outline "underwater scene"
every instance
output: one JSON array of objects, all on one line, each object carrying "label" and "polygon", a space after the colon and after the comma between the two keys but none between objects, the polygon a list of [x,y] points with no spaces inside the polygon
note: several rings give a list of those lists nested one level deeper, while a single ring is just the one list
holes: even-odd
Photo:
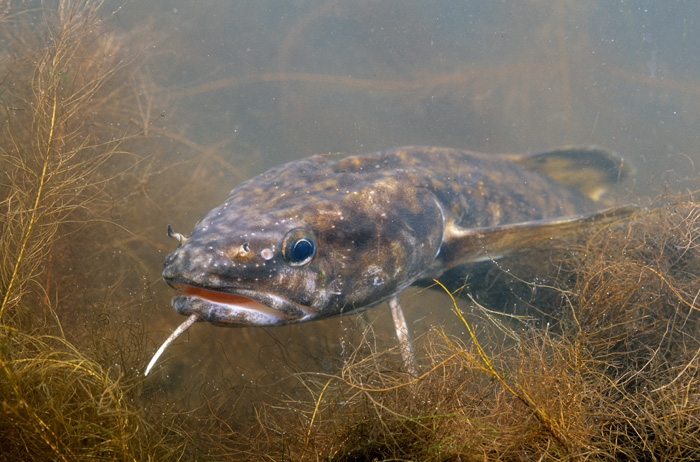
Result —
[{"label": "underwater scene", "polygon": [[[528,0],[324,0],[174,1],[0,1],[0,461],[243,461],[700,460],[700,207],[696,203],[700,181],[700,2]],[[504,159],[578,188],[609,213],[553,222],[542,235],[533,224],[521,224],[481,254],[449,264],[449,253],[439,254],[443,267],[398,294],[415,357],[409,362],[385,301],[363,312],[285,325],[226,327],[199,319],[168,346],[146,374],[155,352],[187,318],[172,308],[183,282],[163,279],[164,263],[212,209],[225,203],[232,188],[273,168],[314,155],[310,166],[404,146],[444,147],[482,153],[477,159]],[[249,196],[243,225],[254,225],[278,199],[303,187],[285,175],[277,194],[261,187]],[[495,196],[511,190],[534,204],[545,201],[540,187],[508,177],[502,167],[482,170]],[[397,216],[426,213],[430,206],[387,191],[371,203]],[[302,235],[300,246],[284,254],[287,262],[300,267],[329,254]],[[366,257],[379,272],[387,255],[400,256],[429,244],[427,239],[375,250]],[[576,154],[599,152],[616,165],[601,196],[600,173]],[[501,217],[505,203],[482,207]],[[560,149],[553,157],[518,156]],[[368,245],[353,241],[347,258]],[[450,180],[428,178],[451,192]],[[234,257],[247,257],[247,241]],[[323,282],[331,275],[319,269],[315,275]],[[549,210],[556,220],[572,215]],[[463,239],[449,249],[463,251]]]}]

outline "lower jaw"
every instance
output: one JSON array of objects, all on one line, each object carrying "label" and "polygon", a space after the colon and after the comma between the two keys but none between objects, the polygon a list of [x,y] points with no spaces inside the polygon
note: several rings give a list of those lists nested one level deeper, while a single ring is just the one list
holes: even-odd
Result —
[{"label": "lower jaw", "polygon": [[198,314],[204,320],[216,325],[230,327],[261,326],[272,326],[293,323],[294,318],[245,297],[237,296],[239,300],[235,303],[222,303],[218,301],[193,295],[184,294],[173,297],[172,304],[176,311],[184,315]]}]

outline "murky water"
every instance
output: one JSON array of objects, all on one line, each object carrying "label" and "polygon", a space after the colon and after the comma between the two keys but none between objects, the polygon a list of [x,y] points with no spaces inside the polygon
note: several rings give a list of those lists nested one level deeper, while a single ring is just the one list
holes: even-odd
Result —
[{"label": "murky water", "polygon": [[[83,339],[94,331],[113,339],[121,335],[118,323],[128,318],[129,330],[146,330],[145,359],[183,319],[168,304],[173,293],[160,279],[164,256],[177,245],[164,233],[168,224],[184,235],[238,183],[273,166],[316,153],[358,154],[401,145],[439,145],[485,152],[534,152],[562,145],[595,144],[612,148],[638,167],[634,184],[617,192],[618,201],[643,201],[666,191],[696,187],[700,114],[700,5],[692,2],[530,0],[519,2],[470,1],[258,0],[254,1],[161,1],[106,4],[110,36],[124,45],[120,52],[136,68],[125,83],[133,90],[128,109],[113,120],[139,135],[123,145],[131,153],[120,162],[135,166],[109,183],[110,202],[96,219],[112,222],[103,228],[74,229],[81,245],[65,245],[52,291],[72,296],[57,305],[69,335]],[[381,305],[364,315],[277,328],[226,329],[198,323],[167,351],[153,373],[153,393],[169,393],[183,409],[200,407],[208,391],[250,392],[250,401],[305,392],[288,378],[298,372],[335,373],[354,350],[368,324],[379,347],[390,347],[395,337],[387,308]],[[449,299],[439,293],[409,289],[402,298],[409,324],[417,335],[451,320]]]},{"label": "murky water", "polygon": [[[150,79],[150,114],[145,114],[159,152],[151,154],[157,168],[148,179],[148,193],[160,210],[140,216],[135,233],[161,243],[160,248],[133,250],[151,252],[149,273],[143,275],[157,290],[150,326],[154,343],[182,319],[168,308],[168,291],[159,286],[160,259],[174,244],[163,237],[166,223],[185,234],[240,181],[278,164],[316,153],[354,154],[407,144],[450,146],[486,152],[525,152],[572,144],[598,144],[614,149],[639,168],[632,195],[620,190],[621,201],[637,196],[652,197],[667,187],[676,190],[696,180],[699,67],[694,52],[700,40],[696,8],[692,3],[658,6],[651,2],[574,2],[558,1],[498,3],[487,1],[413,2],[261,1],[255,2],[171,2],[125,5],[116,15],[116,28],[148,32],[138,46]],[[190,342],[169,354],[196,360],[184,374],[203,373],[201,361],[210,362],[214,354],[226,369],[244,368],[247,376],[267,376],[270,368],[285,368],[267,355],[279,345],[299,344],[303,356],[321,356],[319,345],[339,356],[341,333],[356,321],[347,319],[286,328],[227,330],[199,324],[190,334]],[[408,315],[420,332],[430,329],[435,297],[424,294],[406,299]],[[368,316],[386,323],[383,307]],[[250,357],[261,358],[246,366]]]}]

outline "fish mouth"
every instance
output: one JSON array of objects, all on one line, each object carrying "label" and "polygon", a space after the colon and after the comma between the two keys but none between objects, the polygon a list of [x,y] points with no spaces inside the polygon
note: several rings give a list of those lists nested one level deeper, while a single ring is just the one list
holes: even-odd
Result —
[{"label": "fish mouth", "polygon": [[274,294],[246,289],[211,289],[184,283],[167,282],[170,286],[182,292],[178,295],[174,296],[171,302],[176,311],[187,316],[197,314],[204,320],[216,325],[230,327],[259,326],[269,326],[289,324],[304,321],[311,316],[308,309]]}]

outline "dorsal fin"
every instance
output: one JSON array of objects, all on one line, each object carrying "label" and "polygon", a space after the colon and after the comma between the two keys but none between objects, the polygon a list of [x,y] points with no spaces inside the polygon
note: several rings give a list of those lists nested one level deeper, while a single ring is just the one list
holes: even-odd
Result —
[{"label": "dorsal fin", "polygon": [[608,190],[617,184],[634,175],[634,167],[611,150],[596,146],[571,146],[541,153],[518,155],[506,155],[509,159],[518,164],[548,177],[557,182],[576,189],[596,202]]}]

